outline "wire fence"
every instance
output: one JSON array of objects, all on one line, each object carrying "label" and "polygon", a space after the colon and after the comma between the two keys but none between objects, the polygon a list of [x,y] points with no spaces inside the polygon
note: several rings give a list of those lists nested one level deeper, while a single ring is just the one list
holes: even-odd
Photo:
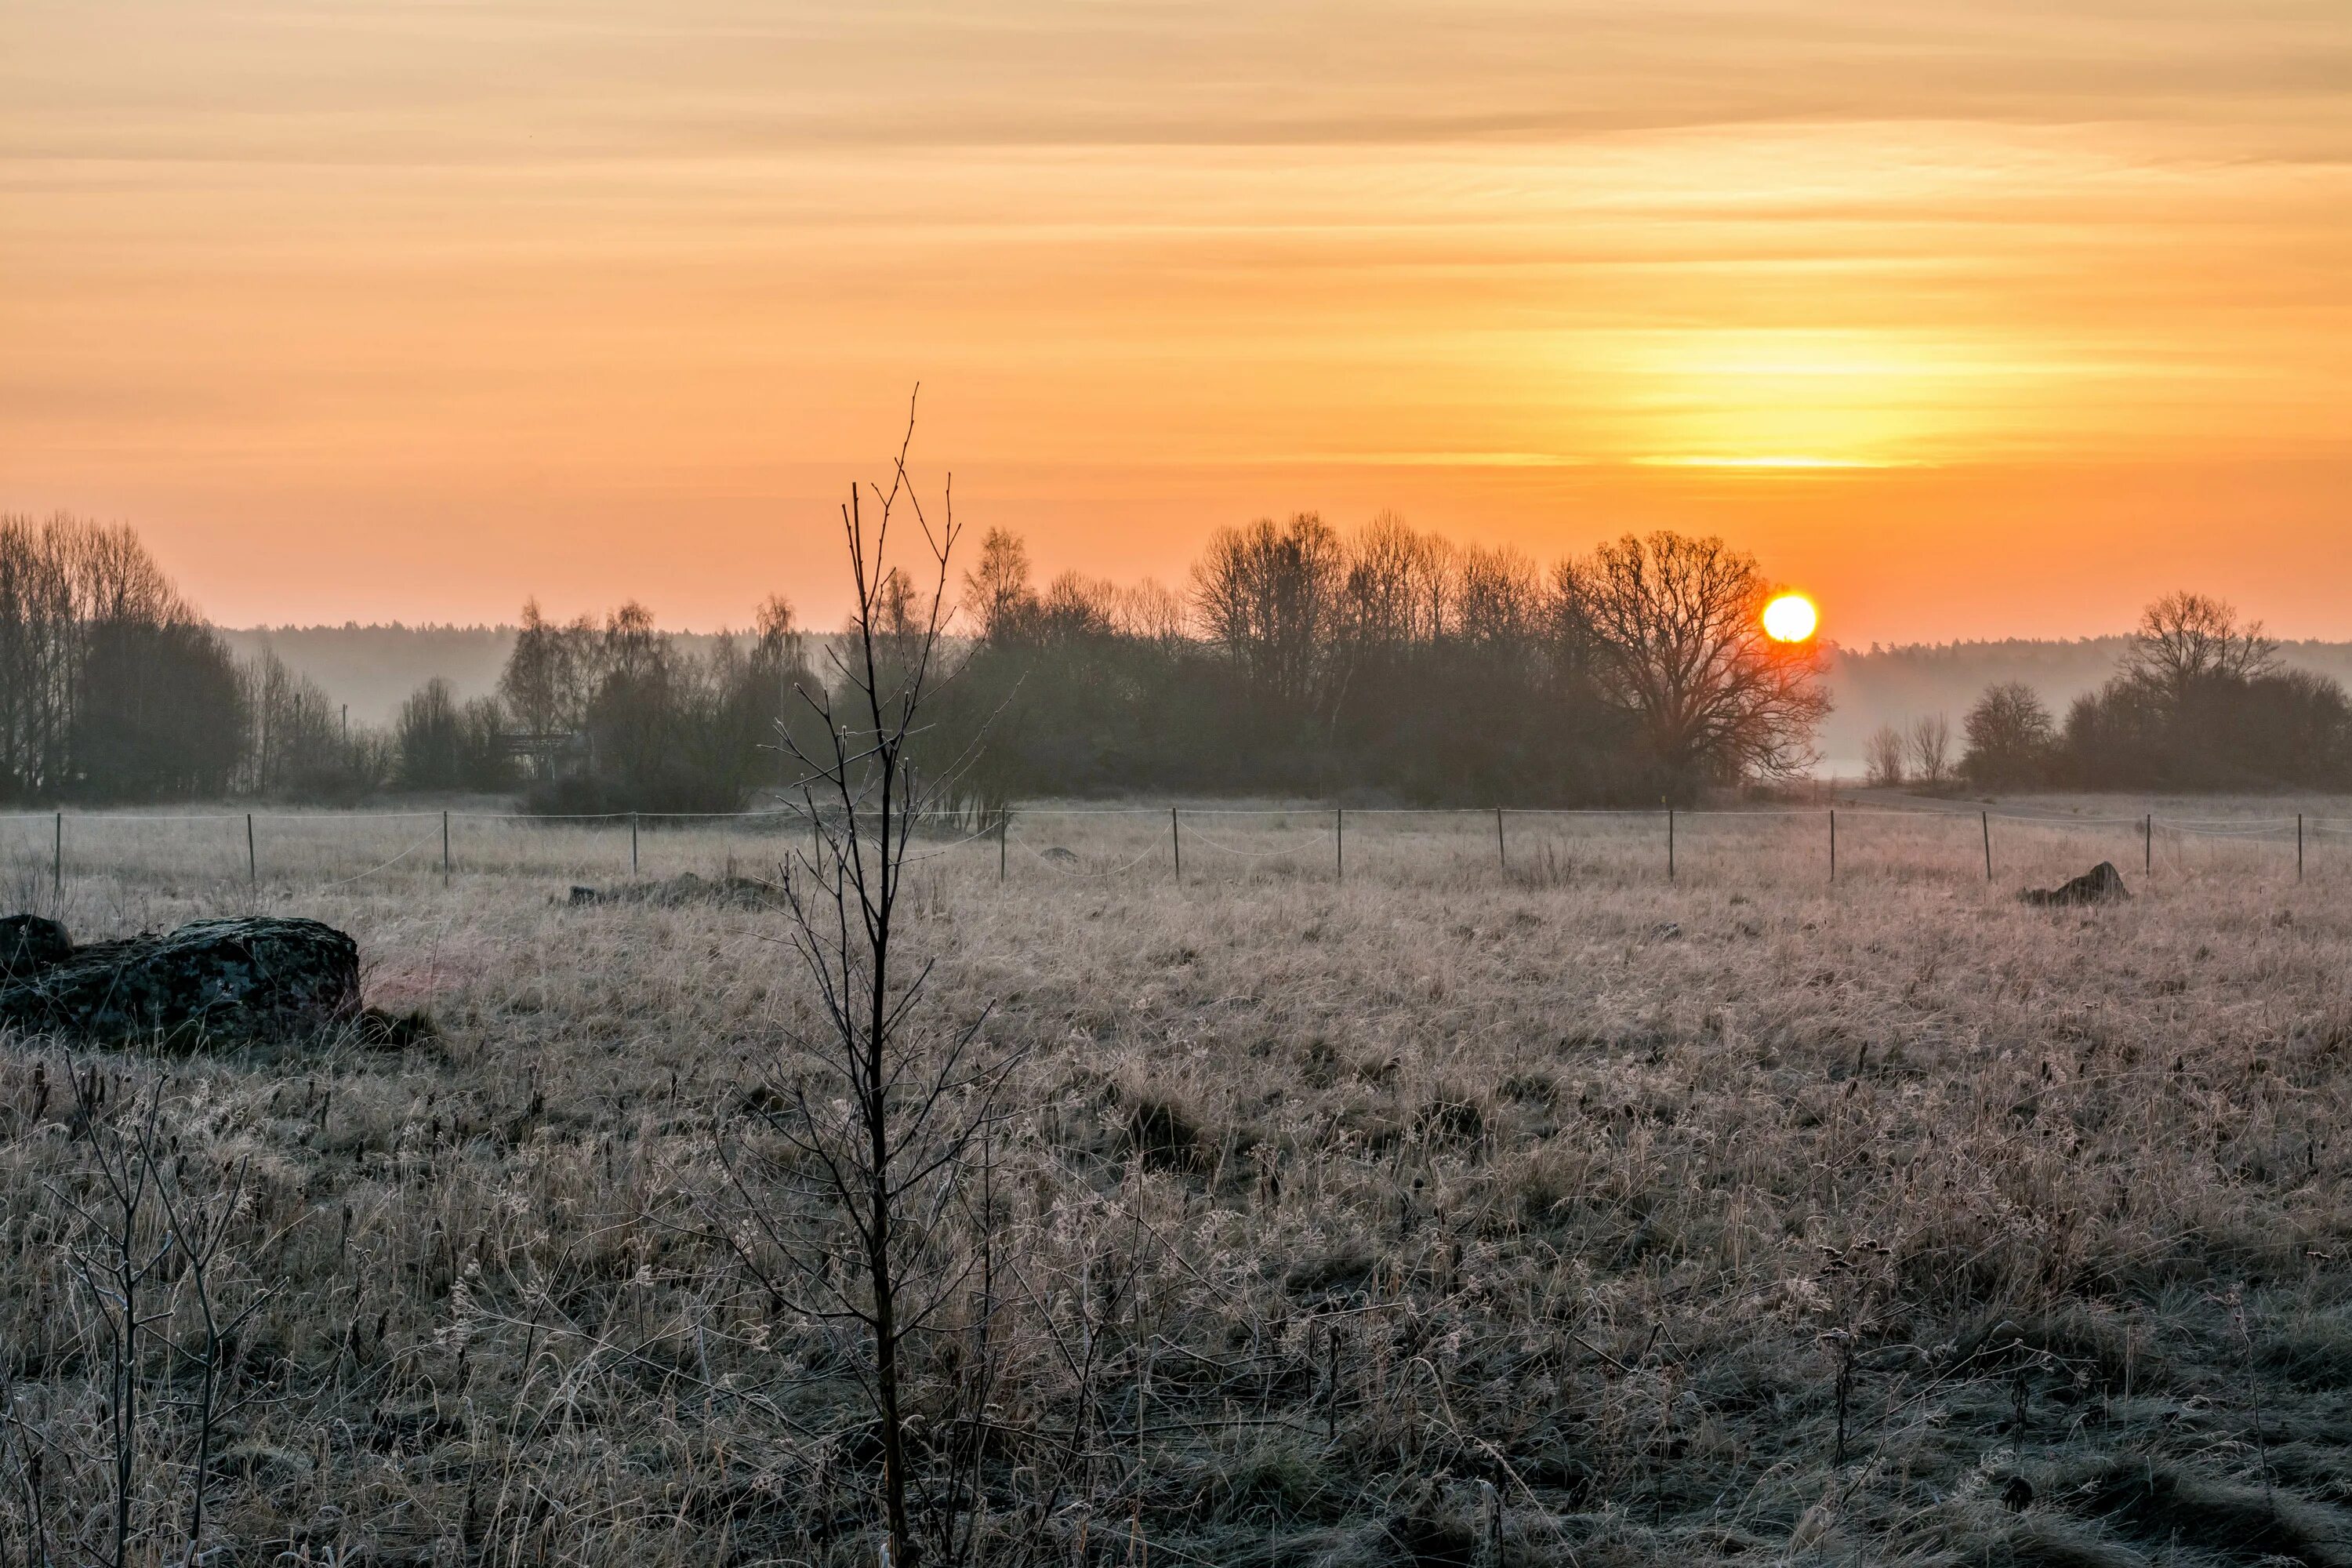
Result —
[{"label": "wire fence", "polygon": [[[1020,807],[984,820],[950,812],[917,814],[908,859],[929,873],[1019,885],[1151,880],[1184,884],[1302,879],[1412,885],[1484,878],[1539,884],[1670,882],[1733,888],[1896,880],[2056,883],[2104,859],[2149,880],[2304,879],[2352,868],[2352,816],[2074,816],[2007,810],[1360,808],[1200,805]],[[773,879],[814,841],[815,825],[802,808],[727,814],[545,816],[486,811],[23,814],[0,816],[0,887],[20,908],[88,880],[185,886],[240,882],[279,889],[444,885],[507,878],[602,885],[685,877]]]}]

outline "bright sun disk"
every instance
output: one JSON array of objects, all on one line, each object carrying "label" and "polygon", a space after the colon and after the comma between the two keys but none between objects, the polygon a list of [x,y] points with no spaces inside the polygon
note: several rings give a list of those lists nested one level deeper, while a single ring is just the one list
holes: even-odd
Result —
[{"label": "bright sun disk", "polygon": [[1764,608],[1762,621],[1766,633],[1775,640],[1785,643],[1803,642],[1813,635],[1818,625],[1818,612],[1812,602],[1803,595],[1791,593],[1774,597]]}]

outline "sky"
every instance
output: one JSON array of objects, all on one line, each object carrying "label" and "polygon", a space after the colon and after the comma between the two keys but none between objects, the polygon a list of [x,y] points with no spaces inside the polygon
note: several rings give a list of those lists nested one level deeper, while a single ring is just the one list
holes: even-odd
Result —
[{"label": "sky", "polygon": [[1349,528],[1379,512],[1547,561],[1655,526],[1722,534],[1822,601],[1825,634],[1846,643],[2104,633],[2175,586],[2219,592],[2288,637],[2352,637],[2352,10],[2341,0],[1784,0],[1757,4],[1018,0],[812,5],[790,1],[12,0],[0,10],[0,510],[131,522],[198,605],[221,623],[510,620],[527,595],[564,616],[637,596],[675,626],[740,626],[772,590],[825,623],[844,602],[837,501],[855,479],[884,477],[919,384],[914,464],[935,501],[951,472],[958,521],[1021,532],[1042,568],[1177,583],[1213,529],[1305,510]]}]

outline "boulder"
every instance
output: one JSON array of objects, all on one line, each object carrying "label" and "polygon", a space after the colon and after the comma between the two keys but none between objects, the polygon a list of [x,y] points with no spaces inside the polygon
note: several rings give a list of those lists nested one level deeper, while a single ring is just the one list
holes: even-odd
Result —
[{"label": "boulder", "polygon": [[0,983],[26,977],[64,959],[72,949],[66,927],[56,921],[26,912],[0,917]]},{"label": "boulder", "polygon": [[187,1045],[270,1037],[352,1018],[359,1009],[358,952],[353,938],[323,923],[304,919],[250,917],[195,921],[169,932],[70,948],[19,973],[13,965],[0,989],[0,1025],[108,1043],[149,1042]]},{"label": "boulder", "polygon": [[2103,861],[2085,873],[2054,889],[2024,890],[2020,896],[2023,902],[2036,906],[2057,907],[2095,904],[2128,899],[2130,895],[2118,870],[2111,862]]}]

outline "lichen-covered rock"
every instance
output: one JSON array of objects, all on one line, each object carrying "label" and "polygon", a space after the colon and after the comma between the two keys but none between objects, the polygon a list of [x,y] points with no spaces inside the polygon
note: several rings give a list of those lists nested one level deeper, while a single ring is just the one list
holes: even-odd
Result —
[{"label": "lichen-covered rock", "polygon": [[252,917],[192,922],[167,934],[90,944],[0,985],[0,1024],[103,1042],[152,1041],[183,1046],[275,1037],[349,1017],[359,1008],[358,946],[350,936],[320,922],[302,919]]},{"label": "lichen-covered rock", "polygon": [[0,982],[26,978],[67,958],[72,950],[67,928],[56,921],[26,912],[0,917]]},{"label": "lichen-covered rock", "polygon": [[2020,896],[2023,902],[2038,906],[2059,907],[2093,904],[2128,899],[2130,895],[2120,874],[2111,862],[2103,861],[2087,872],[2053,889],[2026,889]]}]

